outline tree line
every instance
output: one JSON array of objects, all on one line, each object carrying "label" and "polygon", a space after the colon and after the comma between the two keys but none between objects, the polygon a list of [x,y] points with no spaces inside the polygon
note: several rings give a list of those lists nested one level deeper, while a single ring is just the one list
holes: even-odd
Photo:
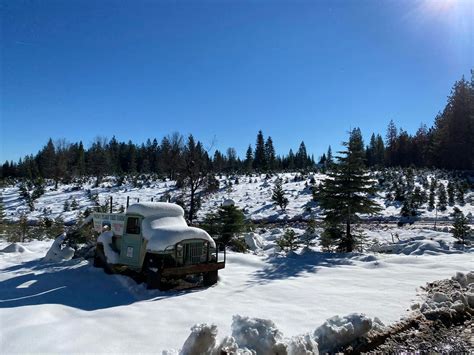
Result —
[{"label": "tree line", "polygon": [[[58,180],[81,176],[102,176],[108,174],[156,173],[175,180],[177,172],[186,160],[186,139],[180,133],[174,133],[161,139],[149,139],[143,144],[136,144],[131,141],[119,142],[115,137],[111,139],[97,138],[87,150],[82,143],[68,143],[64,140],[53,142],[52,138],[36,155],[28,155],[17,162],[7,161],[0,167],[0,177],[41,178],[48,178]],[[455,83],[449,96],[445,108],[437,115],[433,126],[429,128],[423,123],[413,136],[401,128],[397,128],[392,119],[388,125],[385,139],[379,134],[373,133],[367,145],[362,141],[364,165],[368,167],[430,167],[454,170],[474,170],[474,72],[470,83],[463,78]],[[225,153],[216,149],[212,155],[200,142],[196,142],[203,151],[202,158],[211,173],[245,173],[311,169],[317,166],[325,168],[334,164],[331,147],[316,162],[313,155],[308,154],[305,143],[301,143],[295,154],[292,149],[285,155],[276,155],[272,137],[265,138],[262,131],[258,131],[255,146],[249,145],[244,158],[239,157],[234,148],[228,148]]]}]

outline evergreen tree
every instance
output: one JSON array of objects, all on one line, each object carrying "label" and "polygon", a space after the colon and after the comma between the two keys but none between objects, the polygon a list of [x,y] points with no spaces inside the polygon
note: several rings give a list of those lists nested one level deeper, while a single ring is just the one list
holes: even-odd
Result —
[{"label": "evergreen tree", "polygon": [[252,171],[253,159],[253,153],[252,148],[249,144],[247,151],[246,152],[245,165],[245,169],[247,172],[251,172]]},{"label": "evergreen tree", "polygon": [[[326,228],[329,230],[339,229],[341,232],[331,233],[331,236],[339,235],[336,241],[339,250],[344,251],[351,252],[357,244],[357,236],[352,233],[351,229],[351,225],[359,220],[358,214],[375,214],[381,209],[369,196],[375,192],[372,181],[365,171],[364,164],[364,153],[360,149],[360,141],[358,136],[359,132],[353,131],[350,136],[349,142],[342,143],[347,147],[338,158],[338,163],[328,175],[321,185],[317,197],[321,207],[324,211]],[[345,224],[345,233],[340,230],[340,224]]]},{"label": "evergreen tree", "polygon": [[298,238],[295,232],[292,228],[287,228],[285,232],[282,237],[276,239],[276,243],[280,248],[283,251],[292,251],[297,250],[300,245]]},{"label": "evergreen tree", "polygon": [[430,186],[429,197],[428,207],[431,211],[432,210],[435,208],[435,193],[437,186],[437,182],[435,178],[433,177],[431,180]]},{"label": "evergreen tree", "polygon": [[454,189],[455,189],[454,185],[451,180],[450,182],[449,180],[447,187],[448,200],[448,204],[451,206],[453,206],[455,202],[455,193]]},{"label": "evergreen tree", "polygon": [[282,186],[282,182],[281,179],[277,179],[275,183],[275,185],[272,192],[272,200],[284,211],[286,208],[289,202],[290,201],[286,198],[285,193]]},{"label": "evergreen tree", "polygon": [[454,220],[452,233],[454,238],[456,238],[460,244],[466,244],[466,240],[470,239],[471,228],[470,227],[467,219],[461,211],[460,211],[455,214],[455,220]]},{"label": "evergreen tree", "polygon": [[333,157],[332,152],[331,146],[329,146],[327,151],[326,158],[326,163],[327,167],[331,167],[333,165],[334,161]]},{"label": "evergreen tree", "polygon": [[272,171],[275,169],[276,159],[275,149],[274,148],[272,138],[269,136],[266,141],[265,146],[265,154],[267,165],[268,170]]},{"label": "evergreen tree", "polygon": [[444,184],[440,183],[439,187],[438,188],[438,204],[437,206],[440,211],[445,211],[447,207],[447,199],[446,190]]},{"label": "evergreen tree", "polygon": [[265,150],[265,144],[263,134],[261,130],[260,129],[257,136],[257,140],[254,155],[254,159],[253,166],[255,170],[260,171],[265,171],[267,167],[266,155]]},{"label": "evergreen tree", "polygon": [[226,246],[230,246],[239,251],[244,251],[246,248],[245,243],[237,237],[246,231],[247,225],[244,214],[241,209],[240,209],[234,205],[224,205],[219,207],[216,213],[211,213],[207,214],[201,226],[204,229],[214,238],[221,242]]}]

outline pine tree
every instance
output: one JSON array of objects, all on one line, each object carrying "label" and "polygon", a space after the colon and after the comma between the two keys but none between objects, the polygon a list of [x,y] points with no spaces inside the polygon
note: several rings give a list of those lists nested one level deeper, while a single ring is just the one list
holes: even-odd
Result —
[{"label": "pine tree", "polygon": [[245,165],[245,169],[247,172],[251,172],[252,171],[253,159],[253,153],[252,148],[249,144],[247,151],[246,152]]},{"label": "pine tree", "polygon": [[265,154],[267,165],[268,170],[272,171],[275,169],[276,157],[275,149],[274,148],[272,138],[269,136],[266,141],[265,146]]},{"label": "pine tree", "polygon": [[[357,131],[354,131],[354,136],[351,131],[349,142],[342,143],[347,147],[338,158],[338,164],[334,166],[332,171],[328,173],[328,177],[324,180],[317,193],[317,198],[323,211],[325,216],[324,221],[328,230],[339,229],[340,233],[338,232],[331,233],[332,236],[339,235],[337,242],[339,250],[350,252],[354,249],[357,243],[357,236],[352,233],[351,229],[351,225],[359,220],[358,214],[375,214],[380,210],[380,206],[368,197],[375,192],[373,184],[364,167],[364,153],[360,149],[360,143]],[[345,233],[340,230],[340,224],[345,224]]]},{"label": "pine tree", "polygon": [[286,251],[292,251],[297,250],[300,245],[298,238],[295,232],[292,228],[287,228],[285,232],[282,237],[276,239],[276,243],[280,248],[281,250]]},{"label": "pine tree", "polygon": [[217,212],[207,214],[201,226],[204,229],[214,238],[215,238],[226,246],[230,246],[239,251],[244,251],[246,248],[245,243],[237,238],[240,235],[247,229],[247,224],[244,213],[239,208],[234,205],[225,205],[218,208]]},{"label": "pine tree", "polygon": [[437,182],[435,178],[434,177],[431,179],[430,186],[429,198],[428,207],[431,211],[432,210],[435,208],[435,191],[437,186]]},{"label": "pine tree", "polygon": [[449,181],[447,186],[448,202],[449,205],[452,206],[454,205],[455,201],[454,184],[451,182],[453,181]]},{"label": "pine tree", "polygon": [[447,199],[446,190],[444,184],[441,183],[438,188],[438,202],[437,206],[440,211],[445,211],[447,207]]},{"label": "pine tree", "polygon": [[326,158],[326,163],[327,167],[331,167],[333,165],[334,161],[333,157],[332,152],[331,146],[329,146],[327,151]]},{"label": "pine tree", "polygon": [[289,202],[289,200],[285,197],[285,193],[282,186],[282,182],[281,179],[277,179],[275,183],[275,185],[272,192],[272,200],[284,211],[286,208]]},{"label": "pine tree", "polygon": [[254,159],[253,166],[255,170],[261,171],[265,171],[267,167],[266,155],[265,150],[265,146],[264,137],[262,132],[260,129],[257,136],[257,140],[254,155]]},{"label": "pine tree", "polygon": [[471,230],[467,219],[461,211],[459,211],[459,212],[455,214],[455,220],[454,220],[452,233],[454,238],[456,238],[460,244],[466,244],[466,240],[470,238],[470,234]]}]

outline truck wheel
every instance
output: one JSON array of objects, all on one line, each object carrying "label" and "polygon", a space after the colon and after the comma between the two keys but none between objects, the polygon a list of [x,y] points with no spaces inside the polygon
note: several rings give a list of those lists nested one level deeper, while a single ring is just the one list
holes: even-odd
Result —
[{"label": "truck wheel", "polygon": [[147,287],[147,289],[160,289],[161,291],[161,275],[160,271],[153,271],[147,268],[145,271],[145,275]]},{"label": "truck wheel", "polygon": [[203,284],[206,286],[210,286],[216,284],[218,280],[218,272],[216,269],[215,271],[211,271],[203,274]]},{"label": "truck wheel", "polygon": [[105,273],[108,274],[112,274],[113,272],[110,266],[107,262],[107,260],[105,254],[103,250],[103,246],[101,245],[97,245],[95,251],[94,257],[94,261],[93,263],[94,267],[98,267],[103,268]]}]

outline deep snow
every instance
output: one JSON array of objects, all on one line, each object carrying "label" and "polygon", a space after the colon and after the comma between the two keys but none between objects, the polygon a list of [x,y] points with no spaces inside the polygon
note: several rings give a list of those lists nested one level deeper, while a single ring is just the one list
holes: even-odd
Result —
[{"label": "deep snow", "polygon": [[[417,300],[417,288],[427,282],[452,276],[456,271],[466,272],[474,269],[474,258],[470,250],[454,250],[450,234],[426,230],[406,229],[401,236],[402,241],[421,236],[428,246],[432,240],[445,240],[449,248],[416,255],[371,253],[342,255],[322,253],[317,250],[303,250],[284,256],[273,252],[272,243],[281,231],[268,231],[260,236],[267,249],[255,253],[241,254],[229,252],[226,268],[220,272],[220,281],[213,287],[170,292],[150,291],[126,276],[108,275],[81,259],[58,262],[47,262],[43,260],[53,241],[36,241],[25,243],[23,252],[0,253],[0,353],[27,352],[65,353],[82,351],[103,352],[154,352],[181,348],[188,337],[192,326],[198,323],[216,324],[221,337],[232,333],[231,324],[234,315],[272,320],[277,328],[289,337],[312,331],[328,319],[337,315],[343,316],[353,313],[364,313],[370,318],[377,317],[386,324],[393,322],[406,315],[410,305]],[[8,243],[0,242],[1,251]]]}]

